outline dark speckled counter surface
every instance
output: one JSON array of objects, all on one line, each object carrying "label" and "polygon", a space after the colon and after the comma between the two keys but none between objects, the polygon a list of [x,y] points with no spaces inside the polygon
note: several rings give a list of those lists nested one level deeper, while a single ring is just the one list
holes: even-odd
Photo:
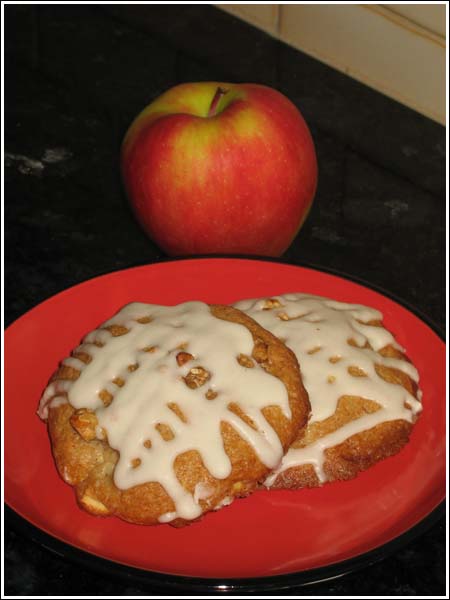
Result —
[{"label": "dark speckled counter surface", "polygon": [[[119,178],[118,155],[121,140],[130,121],[147,103],[176,82],[202,80],[254,81],[279,88],[300,108],[312,130],[317,149],[320,173],[317,195],[309,218],[283,258],[293,262],[306,262],[361,278],[400,297],[443,328],[445,319],[445,128],[208,5],[174,6],[8,5],[5,9],[5,325],[53,294],[99,274],[160,259],[165,256],[141,231],[129,210]],[[15,528],[7,513],[5,521],[5,593],[9,595],[155,595],[168,593],[161,588],[107,576],[76,565],[33,542]],[[441,519],[422,535],[382,561],[340,578],[287,592],[292,595],[445,595],[445,521]]]}]

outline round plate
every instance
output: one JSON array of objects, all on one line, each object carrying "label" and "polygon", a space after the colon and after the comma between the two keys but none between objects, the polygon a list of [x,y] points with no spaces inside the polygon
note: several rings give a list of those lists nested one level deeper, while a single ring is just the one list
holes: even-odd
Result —
[{"label": "round plate", "polygon": [[[438,517],[445,492],[445,346],[441,339],[425,322],[399,303],[374,290],[350,280],[318,270],[269,261],[229,258],[207,258],[163,262],[107,274],[69,289],[40,304],[12,324],[5,332],[5,500],[10,507],[44,536],[46,546],[101,568],[112,566],[114,570],[185,587],[202,583],[209,588],[267,587],[310,582],[342,574],[385,555],[422,530]],[[181,530],[165,525],[150,527],[132,525],[115,518],[96,518],[78,509],[72,489],[59,478],[51,454],[46,428],[36,414],[39,398],[58,362],[76,346],[84,335],[130,301],[170,305],[193,299],[213,303],[231,303],[240,299],[300,291],[372,306],[382,311],[386,327],[392,331],[420,372],[424,409],[407,446],[399,454],[380,463],[350,481],[325,485],[321,488],[292,491],[259,491]]]}]

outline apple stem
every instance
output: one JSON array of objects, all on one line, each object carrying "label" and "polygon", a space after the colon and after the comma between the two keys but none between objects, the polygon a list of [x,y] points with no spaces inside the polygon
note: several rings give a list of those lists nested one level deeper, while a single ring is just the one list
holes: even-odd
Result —
[{"label": "apple stem", "polygon": [[218,87],[212,100],[209,109],[207,117],[212,117],[216,115],[217,108],[219,103],[222,96],[226,94],[228,90],[226,90],[220,87]]}]

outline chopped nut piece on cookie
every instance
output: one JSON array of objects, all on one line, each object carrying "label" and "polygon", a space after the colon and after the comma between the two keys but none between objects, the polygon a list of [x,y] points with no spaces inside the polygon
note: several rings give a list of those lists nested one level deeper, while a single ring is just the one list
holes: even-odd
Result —
[{"label": "chopped nut piece on cookie", "polygon": [[202,367],[193,367],[185,377],[183,378],[187,386],[192,389],[195,389],[203,385],[210,379],[211,375],[207,370]]},{"label": "chopped nut piece on cookie", "polygon": [[277,317],[281,320],[285,321],[289,321],[290,319],[290,318],[287,313],[283,312],[278,312],[277,315]]},{"label": "chopped nut piece on cookie", "polygon": [[[104,389],[99,392],[99,396],[105,406],[109,406],[113,400],[113,395],[109,392]],[[118,385],[120,384],[115,384]]]},{"label": "chopped nut piece on cookie", "polygon": [[79,434],[85,441],[90,441],[96,439],[96,428],[98,423],[97,418],[94,412],[90,410],[86,409],[80,409],[75,411],[71,417],[70,420],[72,426]]},{"label": "chopped nut piece on cookie", "polygon": [[262,309],[265,310],[271,310],[271,309],[280,307],[282,305],[278,299],[270,298],[264,301]]},{"label": "chopped nut piece on cookie", "polygon": [[141,324],[147,324],[151,322],[153,317],[147,316],[136,319],[138,320],[136,321]]},{"label": "chopped nut piece on cookie", "polygon": [[184,352],[179,352],[176,357],[177,365],[181,366],[188,362],[194,358],[190,353]]},{"label": "chopped nut piece on cookie", "polygon": [[238,363],[242,366],[248,368],[252,368],[255,366],[253,360],[248,356],[243,354],[239,354],[237,358]]},{"label": "chopped nut piece on cookie", "polygon": [[157,351],[158,347],[156,346],[148,346],[144,348],[143,347],[143,351],[149,353],[153,353]]}]

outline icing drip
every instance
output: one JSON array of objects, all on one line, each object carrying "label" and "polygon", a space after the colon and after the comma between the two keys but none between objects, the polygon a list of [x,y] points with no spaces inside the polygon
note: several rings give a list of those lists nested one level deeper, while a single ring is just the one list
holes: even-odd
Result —
[{"label": "icing drip", "polygon": [[[389,383],[377,374],[375,364],[397,369],[405,373],[417,383],[419,378],[416,368],[406,360],[384,357],[377,352],[389,344],[403,351],[386,328],[364,324],[372,320],[382,321],[382,315],[379,311],[361,305],[344,303],[308,294],[287,294],[267,299],[238,301],[234,306],[245,312],[263,326],[285,342],[295,353],[299,361],[304,385],[309,394],[311,409],[310,423],[322,421],[334,414],[340,396],[356,396],[371,400],[380,405],[380,409],[350,422],[331,433],[302,448],[291,448],[283,459],[281,464],[265,481],[267,487],[271,486],[279,474],[289,468],[307,464],[313,465],[320,483],[326,480],[323,466],[325,457],[324,450],[339,444],[356,433],[369,429],[382,422],[401,419],[412,423],[422,408],[420,400],[422,395],[419,389],[416,398],[400,385]],[[360,376],[354,376],[355,370]]]},{"label": "icing drip", "polygon": [[[251,355],[254,343],[250,332],[243,325],[219,319],[212,315],[207,305],[199,302],[188,302],[172,308],[138,303],[129,304],[99,329],[87,335],[74,354],[83,352],[92,356],[88,365],[73,356],[64,360],[63,364],[78,369],[81,375],[74,381],[54,381],[45,391],[41,401],[39,415],[46,419],[49,406],[54,406],[56,402],[67,401],[74,407],[94,410],[98,421],[97,436],[104,429],[109,445],[121,454],[114,473],[114,485],[122,489],[149,482],[159,482],[173,500],[176,510],[161,517],[163,523],[179,517],[191,519],[201,515],[200,501],[206,491],[200,487],[191,495],[180,483],[174,470],[174,462],[177,456],[190,450],[197,450],[211,475],[219,479],[226,478],[231,472],[230,461],[224,449],[220,428],[222,422],[229,422],[253,448],[261,461],[271,469],[279,465],[283,452],[278,436],[260,410],[267,406],[278,405],[287,417],[291,416],[287,392],[282,382],[269,374],[257,363],[252,369],[241,366],[236,359],[240,354]],[[228,409],[231,403],[236,404],[253,420],[256,430]],[[113,398],[106,407],[98,394],[105,389]],[[110,330],[117,327],[129,330],[123,335],[113,336]],[[181,351],[189,359],[185,362],[177,357]],[[212,400],[206,397],[207,390],[214,392]]]}]

